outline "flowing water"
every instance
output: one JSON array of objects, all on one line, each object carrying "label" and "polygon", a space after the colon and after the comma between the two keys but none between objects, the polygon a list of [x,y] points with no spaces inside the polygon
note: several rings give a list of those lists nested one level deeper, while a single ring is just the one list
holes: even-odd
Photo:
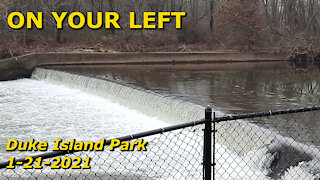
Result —
[{"label": "flowing water", "polygon": [[[34,137],[48,141],[58,134],[63,138],[67,139],[75,136],[85,140],[95,140],[101,138],[101,134],[110,137],[157,128],[165,125],[194,120],[203,118],[203,104],[214,104],[218,117],[226,113],[241,111],[245,109],[246,105],[226,110],[215,101],[207,97],[216,96],[213,92],[218,92],[213,88],[224,84],[238,84],[238,89],[242,89],[245,84],[239,75],[232,75],[236,80],[219,80],[222,76],[215,75],[216,71],[228,78],[228,67],[224,70],[212,70],[212,67],[200,66],[201,70],[194,70],[191,65],[187,67],[157,66],[107,68],[89,67],[81,68],[77,67],[59,68],[70,71],[87,74],[83,76],[44,69],[36,69],[31,80],[22,80],[0,83],[0,105],[8,110],[0,112],[0,122],[6,125],[1,134],[0,145],[4,146],[7,138],[15,138],[23,140]],[[262,179],[269,178],[265,176],[268,169],[265,165],[271,157],[264,145],[271,144],[274,139],[284,140],[293,146],[308,150],[313,158],[317,158],[318,149],[298,142],[293,139],[281,135],[248,122],[243,121],[219,124],[221,130],[217,133],[218,159],[217,167],[222,179],[232,179],[236,177],[250,179],[250,175],[256,174]],[[303,168],[299,166],[289,168],[284,176],[291,180],[294,176],[312,177],[308,168]],[[249,93],[243,102],[250,102],[247,106],[251,108],[262,106],[263,100],[254,104],[250,101],[251,97]],[[268,92],[268,88],[264,86],[266,92],[256,86],[254,94],[262,97],[254,99],[259,100]],[[276,92],[273,96],[280,96],[284,94],[281,84],[275,85]],[[314,102],[305,100],[312,95],[308,94],[296,101],[308,104]],[[233,103],[226,98],[226,107],[237,107]],[[232,141],[240,136],[243,141],[241,143]],[[226,89],[219,93],[230,97]],[[3,151],[2,157],[6,158],[10,155]],[[127,121],[128,117],[135,117],[134,120]],[[280,104],[284,105],[286,100],[282,99]],[[311,166],[307,162],[301,165]],[[42,137],[45,131],[48,136]],[[73,129],[81,129],[80,133]],[[248,64],[255,67],[260,65]],[[282,77],[278,74],[273,77]],[[106,81],[102,79],[108,79],[113,81]],[[52,129],[56,124],[58,128]],[[102,128],[100,124],[106,124]],[[98,130],[92,133],[92,129]],[[93,134],[89,138],[87,134]],[[277,63],[275,67],[281,66]],[[260,69],[265,70],[266,66]],[[293,102],[292,106],[297,106]],[[87,76],[99,77],[93,78]]]},{"label": "flowing water", "polygon": [[[259,111],[278,110],[318,105],[320,104],[320,70],[317,65],[310,67],[304,64],[293,64],[285,62],[270,62],[266,63],[245,63],[205,64],[173,65],[119,66],[80,66],[50,67],[61,70],[109,80],[124,84],[129,84],[147,91],[155,92],[167,97],[181,100],[203,106],[210,104],[215,110],[226,114],[256,112]],[[281,131],[285,136],[292,137],[303,143],[311,143],[320,147],[320,131],[318,130],[320,126],[320,120],[316,118],[312,119],[298,119],[278,118],[277,120],[264,118],[265,119],[254,119],[255,123],[274,128]]]},{"label": "flowing water", "polygon": [[[14,81],[0,82],[0,104],[1,108],[0,115],[0,122],[2,126],[0,140],[0,162],[6,162],[10,157],[22,158],[35,154],[30,152],[7,152],[4,150],[8,139],[15,139],[21,141],[27,141],[33,138],[38,141],[45,141],[52,145],[55,138],[59,138],[69,140],[76,137],[79,141],[100,141],[101,138],[108,138],[117,137],[170,125],[187,120],[180,117],[183,114],[175,113],[163,113],[163,111],[169,112],[180,111],[177,109],[171,109],[175,106],[183,108],[184,112],[191,116],[187,121],[202,117],[203,111],[201,107],[175,100],[152,93],[142,91],[102,80],[48,70],[37,69],[34,73],[32,79],[23,79]],[[264,171],[261,167],[254,169],[246,163],[245,159],[239,156],[222,145],[218,144],[220,154],[217,156],[219,160],[218,167],[221,165],[225,166],[218,171],[220,179],[233,179],[233,177],[268,179]],[[7,175],[12,178],[29,178],[28,174],[18,167],[16,176],[5,172],[1,175]],[[202,160],[198,153],[193,154],[180,149],[187,155],[188,159],[193,159]],[[50,177],[57,178],[55,172],[46,169],[42,172],[46,173],[45,177]],[[97,168],[106,172],[115,173],[101,164],[93,169],[93,171]],[[168,148],[172,148],[176,147],[176,141],[174,133]],[[176,157],[183,166],[188,166],[188,161],[184,162],[181,157]],[[137,108],[143,109],[149,116],[136,111]],[[40,171],[32,171],[33,175],[41,177]],[[187,136],[194,137],[193,132],[188,132]],[[174,178],[178,178],[182,175],[176,172]],[[195,174],[201,174],[201,165],[198,170]],[[101,154],[99,158],[110,159],[110,157],[105,157]],[[165,152],[159,151],[160,155],[166,156]],[[176,166],[176,162],[174,161],[168,165]],[[196,147],[200,153],[203,147]],[[190,146],[188,142],[184,142],[186,147]],[[155,162],[146,162],[150,166]],[[127,104],[131,109],[120,104]],[[166,162],[159,159],[157,163]],[[268,156],[261,155],[263,160]],[[65,174],[65,170],[61,170],[61,174]],[[161,109],[164,105],[168,106],[165,109]],[[133,172],[141,171],[141,169],[137,169]],[[224,165],[224,161],[230,162]],[[72,175],[73,171],[67,171]],[[167,177],[164,176],[159,179],[164,179]],[[167,178],[172,177],[170,173]],[[127,155],[130,161],[130,154]],[[132,161],[136,164],[140,162]],[[94,176],[89,175],[94,180]],[[153,173],[151,170],[149,175]],[[171,122],[166,123],[162,121]]]},{"label": "flowing water", "polygon": [[0,162],[6,161],[13,156],[17,158],[23,158],[28,154],[15,151],[11,153],[5,151],[8,139],[15,139],[19,141],[29,141],[32,137],[37,141],[45,141],[52,145],[55,139],[69,140],[75,138],[80,141],[99,141],[103,138],[110,139],[108,138],[123,136],[130,134],[161,127],[169,125],[156,118],[153,118],[136,111],[112,102],[109,100],[90,94],[85,93],[77,89],[71,89],[66,87],[28,79],[23,79],[14,81],[0,82],[0,122],[1,126],[0,137]]}]

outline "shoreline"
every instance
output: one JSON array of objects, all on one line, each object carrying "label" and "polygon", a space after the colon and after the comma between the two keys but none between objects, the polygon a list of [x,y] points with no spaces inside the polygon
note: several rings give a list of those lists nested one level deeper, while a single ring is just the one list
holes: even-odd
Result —
[{"label": "shoreline", "polygon": [[0,60],[0,81],[13,80],[23,78],[29,78],[32,72],[36,67],[53,66],[61,65],[64,66],[87,65],[125,65],[138,64],[142,65],[155,64],[192,64],[215,63],[247,62],[263,62],[286,61],[290,60],[288,54],[284,53],[279,54],[268,52],[179,52],[181,53],[173,52],[151,52],[149,53],[130,52],[126,53],[46,53],[30,54],[12,58]]}]

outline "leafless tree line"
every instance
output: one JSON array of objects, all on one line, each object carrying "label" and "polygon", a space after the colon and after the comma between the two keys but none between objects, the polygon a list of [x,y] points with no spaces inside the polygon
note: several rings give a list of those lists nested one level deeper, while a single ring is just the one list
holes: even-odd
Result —
[{"label": "leafless tree line", "polygon": [[264,14],[267,20],[268,25],[274,26],[276,28],[287,28],[293,31],[300,31],[317,34],[318,33],[320,20],[319,13],[320,7],[319,0],[263,0]]},{"label": "leafless tree line", "polygon": [[[60,12],[65,11],[70,12],[77,11],[84,12],[91,11],[95,12],[116,11],[121,15],[120,25],[124,28],[120,31],[116,30],[108,30],[102,29],[98,31],[89,31],[85,29],[81,30],[85,32],[87,39],[93,39],[97,42],[102,41],[108,42],[114,39],[128,43],[135,38],[151,40],[160,36],[160,39],[165,41],[165,45],[169,44],[173,42],[178,42],[194,44],[198,43],[215,44],[219,44],[219,32],[217,29],[215,18],[220,14],[215,14],[219,7],[228,1],[236,1],[240,2],[247,1],[258,1],[256,0],[71,0],[67,1],[61,0],[2,0],[0,3],[0,40],[9,39],[13,42],[16,41],[23,45],[27,45],[29,41],[36,40],[46,41],[50,40],[56,43],[71,42],[82,39],[83,34],[79,33],[77,38],[71,39],[70,37],[78,34],[68,29],[67,24],[63,30],[57,30],[55,21],[51,16],[50,12]],[[278,38],[286,38],[287,41],[298,34],[300,35],[295,39],[319,39],[320,17],[320,0],[259,0],[260,9],[258,13],[262,16],[261,24],[264,30],[262,37],[264,43],[267,42],[273,43],[278,41]],[[142,22],[142,12],[147,11],[182,11],[187,12],[188,16],[184,19],[183,28],[178,31],[169,26],[165,31],[156,31],[140,30],[142,31],[129,30],[129,12],[134,11],[137,13],[137,20]],[[38,30],[28,30],[24,29],[16,31],[9,28],[6,21],[8,14],[14,11],[19,11],[25,13],[28,11],[39,12],[43,12],[46,18],[44,18],[44,29],[40,31]],[[270,44],[263,44],[269,47]]]}]

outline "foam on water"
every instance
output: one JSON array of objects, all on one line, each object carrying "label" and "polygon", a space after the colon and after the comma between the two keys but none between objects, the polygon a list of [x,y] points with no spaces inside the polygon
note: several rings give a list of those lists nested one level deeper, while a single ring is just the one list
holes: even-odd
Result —
[{"label": "foam on water", "polygon": [[[166,122],[172,124],[200,119],[204,116],[204,108],[199,106],[182,101],[173,99],[156,94],[152,92],[146,92],[129,86],[94,78],[52,70],[48,70],[37,68],[34,72],[32,78],[38,79],[57,84],[62,84],[72,88],[77,88],[87,92],[101,96],[142,112],[153,117],[157,117]],[[234,121],[230,122],[217,123],[217,143],[226,148],[222,148],[224,152],[226,149],[246,164],[254,163],[255,167],[259,167],[257,171],[266,172],[270,171],[269,167],[272,160],[277,152],[272,152],[274,147],[279,146],[284,149],[291,147],[296,150],[295,152],[306,150],[304,153],[313,158],[316,165],[319,164],[319,152],[317,148],[304,145],[300,143],[296,143],[293,139],[286,138],[277,133],[245,121]],[[308,168],[298,166],[295,168],[300,168],[306,173],[311,172],[310,165]],[[223,116],[222,112],[216,112],[216,116]],[[216,154],[219,156],[219,152]],[[308,165],[310,162],[306,162]],[[288,156],[287,158],[292,158]]]},{"label": "foam on water", "polygon": [[[0,147],[5,145],[8,138],[13,138],[21,140],[28,140],[33,137],[38,140],[53,141],[53,138],[69,139],[77,136],[78,140],[91,141],[139,132],[181,122],[192,121],[203,118],[205,108],[149,92],[142,91],[138,89],[108,81],[62,72],[37,68],[31,77],[40,81],[26,79],[22,80],[0,83],[0,107],[7,110],[0,112],[0,121],[5,130],[1,132]],[[268,179],[269,167],[274,157],[267,145],[276,144],[273,139],[284,139],[270,131],[244,121],[217,123],[217,150],[216,155],[217,159],[216,174],[217,179],[232,179],[236,178],[247,179]],[[315,177],[310,173],[310,161],[288,169],[283,178],[292,179],[291,177]],[[6,158],[12,156],[5,152],[0,152],[0,161],[2,156]],[[306,147],[292,140],[290,143],[298,147]],[[313,164],[319,164],[314,159]],[[219,111],[218,116],[223,115]],[[309,154],[315,154],[313,150]]]},{"label": "foam on water", "polygon": [[[143,114],[100,97],[82,92],[81,90],[67,88],[60,85],[54,85],[39,81],[27,79],[5,82],[0,82],[0,122],[1,126],[0,137],[0,161],[7,160],[12,154],[4,151],[8,139],[16,139],[20,141],[27,141],[33,138],[39,141],[46,141],[50,144],[53,144],[55,138],[70,139],[75,137],[79,140],[88,141],[86,140],[99,141],[103,138],[110,139],[108,138],[117,137],[152,129],[167,126],[167,124],[155,118],[150,117]],[[24,157],[24,154],[19,153],[19,157]]]},{"label": "foam on water", "polygon": [[152,92],[145,92],[138,89],[108,81],[104,80],[63,72],[38,68],[33,72],[32,79],[38,79],[57,84],[61,84],[67,86],[71,88],[75,88],[80,89],[86,92],[101,96],[126,106],[140,111],[147,115],[159,117],[169,123],[173,123],[173,124],[182,122],[198,120],[203,118],[204,108],[187,102],[176,100],[166,97],[160,95]]},{"label": "foam on water", "polygon": [[[161,127],[169,125],[160,121],[156,118],[147,116],[141,113],[105,99],[97,96],[85,93],[77,89],[71,89],[61,85],[56,85],[39,81],[27,79],[5,82],[0,82],[0,106],[2,111],[0,111],[0,122],[2,126],[0,140],[0,162],[6,161],[13,156],[19,158],[25,157],[30,154],[18,152],[9,153],[4,151],[8,139],[16,139],[20,141],[26,141],[33,138],[39,141],[46,141],[52,144],[55,138],[61,138],[67,140],[75,137],[79,140],[86,141],[97,141],[103,138],[110,138]],[[220,151],[224,152],[222,157],[217,157],[221,161],[228,161],[236,167],[242,172],[241,177],[251,177],[248,175],[263,176],[265,174],[251,171],[244,161],[235,154],[218,144]],[[224,174],[224,179],[230,179],[238,175],[229,164],[222,169],[229,171],[229,175]],[[201,156],[185,151],[180,151],[181,155],[188,156],[201,159]],[[176,148],[175,143],[178,139],[173,134],[171,138],[172,143],[170,148]],[[184,166],[189,162],[181,162],[181,157],[176,157]],[[178,178],[182,175],[178,173],[173,177]],[[23,169],[18,169],[21,173],[23,176]],[[198,147],[198,151],[201,152],[202,147]],[[194,173],[201,173],[201,165],[199,171]],[[54,172],[44,170],[49,174]],[[34,171],[35,175],[41,171]],[[159,179],[165,179],[164,176]],[[190,136],[195,136],[191,133]],[[190,169],[195,169],[191,166]]]}]

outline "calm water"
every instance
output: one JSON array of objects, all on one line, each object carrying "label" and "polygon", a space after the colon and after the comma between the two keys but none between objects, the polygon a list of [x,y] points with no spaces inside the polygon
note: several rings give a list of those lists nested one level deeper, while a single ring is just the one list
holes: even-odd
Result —
[{"label": "calm water", "polygon": [[[122,83],[130,84],[146,90],[150,90],[161,94],[167,96],[180,99],[204,106],[210,104],[217,110],[227,113],[242,113],[280,109],[296,108],[315,105],[319,105],[320,95],[320,69],[316,66],[311,67],[303,64],[296,64],[285,62],[271,62],[267,63],[241,63],[217,64],[163,65],[133,65],[127,66],[123,65],[115,66],[84,66],[52,67],[55,69],[103,78],[116,81]],[[277,128],[284,129],[286,132],[291,130],[290,136],[301,137],[302,132],[304,138],[298,138],[301,142],[310,141],[315,144],[320,145],[319,139],[320,135],[318,129],[320,125],[319,117],[312,116],[292,120],[290,117],[269,121],[264,119],[259,122],[265,125],[272,124]]]}]

